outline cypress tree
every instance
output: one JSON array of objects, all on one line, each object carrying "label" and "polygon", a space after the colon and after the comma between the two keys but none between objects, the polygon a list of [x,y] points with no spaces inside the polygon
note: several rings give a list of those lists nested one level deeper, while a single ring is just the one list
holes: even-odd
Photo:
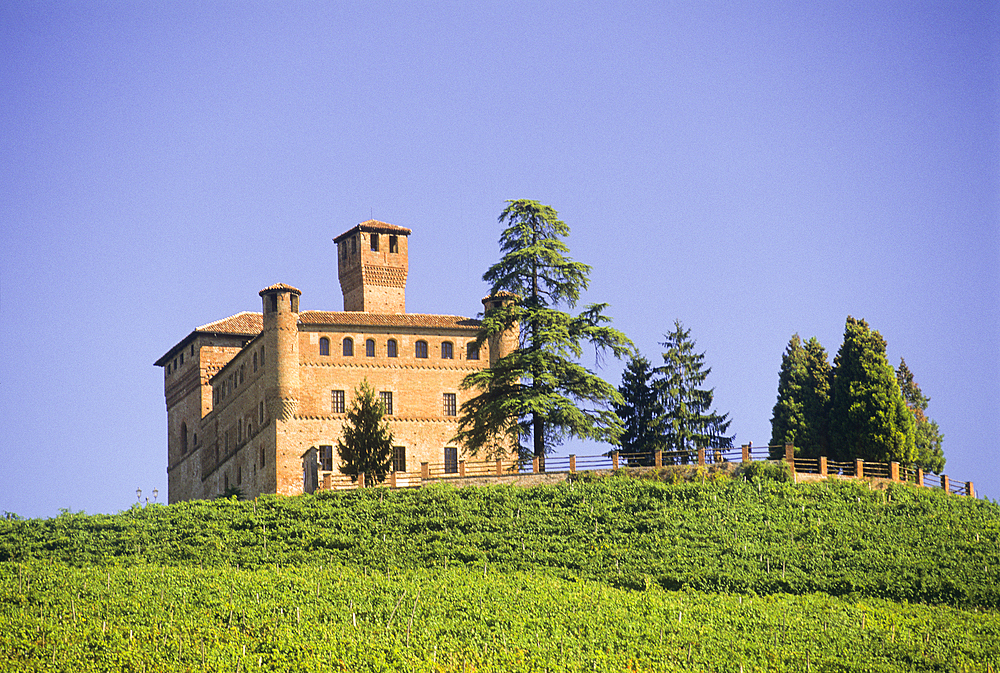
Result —
[{"label": "cypress tree", "polygon": [[914,418],[905,403],[895,372],[886,359],[886,343],[878,331],[872,331],[866,322],[849,316],[846,323],[843,343],[834,361],[831,395],[830,438],[831,457],[837,460],[861,459],[884,462],[893,461],[912,463],[916,457]]},{"label": "cypress tree", "polygon": [[804,389],[807,377],[806,354],[797,332],[792,337],[783,355],[779,375],[777,400],[772,410],[772,433],[770,441],[770,458],[779,460],[784,454],[784,444],[792,444],[796,446],[796,455],[798,455],[803,437],[808,433],[804,411]]},{"label": "cypress tree", "polygon": [[377,399],[374,391],[365,378],[357,388],[342,431],[343,435],[336,446],[340,460],[340,472],[351,477],[352,481],[356,482],[360,473],[365,473],[366,485],[375,485],[384,481],[389,471],[392,457],[392,436],[387,423],[384,419],[384,411],[381,400]]},{"label": "cypress tree", "polygon": [[945,460],[942,447],[943,437],[936,422],[928,418],[925,413],[930,399],[923,394],[912,373],[906,365],[905,360],[901,358],[900,365],[896,371],[897,379],[907,407],[913,415],[916,426],[915,436],[916,458],[915,463],[926,470],[940,474],[944,470]]}]

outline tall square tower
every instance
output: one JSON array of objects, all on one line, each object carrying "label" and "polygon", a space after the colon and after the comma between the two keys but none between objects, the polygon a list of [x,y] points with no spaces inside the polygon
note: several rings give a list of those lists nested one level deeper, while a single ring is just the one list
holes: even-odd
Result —
[{"label": "tall square tower", "polygon": [[405,289],[408,270],[407,239],[412,230],[375,220],[360,223],[333,240],[338,248],[338,274],[344,298],[344,310],[374,313],[393,314],[405,314]]}]

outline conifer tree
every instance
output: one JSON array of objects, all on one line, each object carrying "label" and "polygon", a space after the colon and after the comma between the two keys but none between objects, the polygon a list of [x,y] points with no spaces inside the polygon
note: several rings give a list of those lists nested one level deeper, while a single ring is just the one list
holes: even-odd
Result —
[{"label": "conifer tree", "polygon": [[663,353],[664,365],[655,369],[658,377],[654,384],[664,409],[663,424],[664,450],[672,452],[687,452],[689,457],[694,455],[698,448],[729,448],[733,446],[734,436],[725,436],[731,421],[726,414],[720,415],[711,410],[715,390],[700,388],[712,369],[704,367],[705,353],[698,354],[694,352],[695,343],[690,337],[690,330],[685,330],[680,320],[675,320],[675,329],[666,335],[661,345],[668,349]]},{"label": "conifer tree", "polygon": [[542,458],[567,436],[615,443],[621,432],[621,423],[609,404],[622,401],[615,388],[577,362],[586,343],[592,345],[599,356],[607,351],[620,358],[632,351],[631,340],[607,325],[611,320],[603,314],[608,304],[590,304],[576,317],[557,308],[561,304],[573,309],[589,282],[590,267],[567,258],[568,248],[561,239],[569,234],[569,227],[558,218],[555,210],[534,200],[510,200],[498,219],[506,227],[499,238],[503,258],[487,270],[482,278],[491,285],[491,296],[504,296],[510,300],[486,311],[477,340],[477,345],[519,329],[519,347],[491,365],[464,378],[462,389],[480,391],[462,405],[456,441],[462,442],[469,453],[501,453],[518,446],[522,457]]},{"label": "conifer tree", "polygon": [[866,321],[848,316],[843,343],[834,361],[831,395],[830,454],[836,460],[850,460],[858,458],[870,461],[912,463],[916,457],[914,419],[906,405],[893,369],[886,359],[886,343],[878,331],[872,331]]},{"label": "conifer tree", "polygon": [[914,463],[926,470],[940,474],[944,470],[945,460],[942,447],[943,437],[936,422],[928,418],[925,413],[930,399],[923,394],[912,373],[906,365],[905,360],[901,358],[900,364],[896,372],[898,382],[907,407],[913,415],[916,426],[915,435],[916,458]]},{"label": "conifer tree", "polygon": [[828,454],[830,367],[825,350],[814,336],[804,346],[796,333],[790,341],[782,360],[782,365],[779,375],[778,399],[774,407],[772,419],[771,459],[784,457],[784,444],[794,444],[796,456],[813,458]]},{"label": "conifer tree", "polygon": [[356,482],[360,473],[365,473],[366,485],[375,485],[384,481],[389,471],[392,458],[392,436],[387,423],[384,419],[384,410],[381,400],[377,399],[374,391],[365,378],[357,388],[342,431],[343,435],[338,441],[337,449],[340,460],[340,472],[351,477],[352,481]]},{"label": "conifer tree", "polygon": [[621,384],[618,389],[622,399],[621,403],[615,402],[613,406],[623,425],[623,431],[619,439],[619,444],[623,452],[630,455],[630,460],[640,465],[649,466],[655,464],[655,451],[662,449],[663,437],[661,430],[663,419],[663,408],[652,382],[654,371],[647,359],[637,353],[631,357],[623,374]]}]

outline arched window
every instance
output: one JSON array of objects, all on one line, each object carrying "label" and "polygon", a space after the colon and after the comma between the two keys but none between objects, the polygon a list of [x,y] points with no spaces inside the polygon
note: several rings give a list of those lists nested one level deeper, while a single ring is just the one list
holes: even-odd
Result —
[{"label": "arched window", "polygon": [[428,358],[428,346],[426,341],[420,340],[415,343],[415,358]]},{"label": "arched window", "polygon": [[470,342],[467,346],[467,360],[479,360],[479,349],[474,342]]},{"label": "arched window", "polygon": [[397,341],[394,339],[389,339],[387,343],[387,356],[391,358],[395,358],[398,354],[397,347]]},{"label": "arched window", "polygon": [[353,356],[353,349],[354,341],[349,337],[343,338],[343,356],[348,357]]},{"label": "arched window", "polygon": [[441,359],[453,359],[453,343],[445,341],[441,345]]},{"label": "arched window", "polygon": [[319,354],[322,356],[330,356],[330,342],[328,338],[322,337],[319,341]]},{"label": "arched window", "polygon": [[375,351],[376,347],[374,339],[366,339],[366,357],[375,357]]}]

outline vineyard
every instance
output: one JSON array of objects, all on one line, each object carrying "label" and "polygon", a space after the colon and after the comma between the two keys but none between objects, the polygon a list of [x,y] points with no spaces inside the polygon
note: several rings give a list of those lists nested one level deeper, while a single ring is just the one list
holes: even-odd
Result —
[{"label": "vineyard", "polygon": [[994,671],[1000,663],[1000,511],[993,503],[900,484],[874,491],[861,481],[791,484],[760,477],[673,484],[618,477],[532,488],[505,486],[458,489],[444,485],[408,490],[371,489],[288,498],[272,497],[139,507],[114,515],[63,514],[50,520],[0,521],[0,670],[581,670]]}]

